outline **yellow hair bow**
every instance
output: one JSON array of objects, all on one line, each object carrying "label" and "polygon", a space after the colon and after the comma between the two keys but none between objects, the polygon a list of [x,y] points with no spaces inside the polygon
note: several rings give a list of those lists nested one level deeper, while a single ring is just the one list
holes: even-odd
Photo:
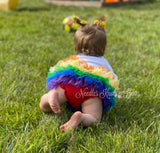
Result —
[{"label": "yellow hair bow", "polygon": [[94,23],[95,24],[97,25],[99,21],[97,20],[95,20]]},{"label": "yellow hair bow", "polygon": [[84,20],[82,20],[79,22],[83,25],[86,25],[88,23]]},{"label": "yellow hair bow", "polygon": [[[101,20],[100,25],[103,29],[106,29],[106,23],[103,21],[102,22]],[[94,23],[95,24],[97,25],[99,22],[99,20],[95,20]]]},{"label": "yellow hair bow", "polygon": [[104,29],[106,29],[106,24],[103,20],[100,24],[103,28]]}]

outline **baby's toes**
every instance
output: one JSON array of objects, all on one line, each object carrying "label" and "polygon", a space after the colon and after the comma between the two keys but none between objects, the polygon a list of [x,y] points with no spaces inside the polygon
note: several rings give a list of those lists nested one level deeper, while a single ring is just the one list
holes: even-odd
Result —
[{"label": "baby's toes", "polygon": [[67,124],[66,122],[65,124],[64,124],[60,126],[60,130],[65,131],[68,129]]},{"label": "baby's toes", "polygon": [[52,109],[54,113],[59,114],[61,113],[60,107],[53,104],[49,105],[51,106],[51,110]]}]

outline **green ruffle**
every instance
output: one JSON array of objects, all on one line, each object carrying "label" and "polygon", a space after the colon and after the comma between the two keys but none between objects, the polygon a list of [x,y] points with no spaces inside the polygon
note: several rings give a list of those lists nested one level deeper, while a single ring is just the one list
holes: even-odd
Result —
[{"label": "green ruffle", "polygon": [[[66,69],[72,69],[75,73],[76,74],[80,76],[87,75],[91,77],[92,78],[97,77],[95,78],[103,82],[108,86],[111,91],[115,91],[115,88],[110,85],[109,83],[109,79],[107,78],[105,78],[101,76],[96,75],[91,73],[85,72],[80,71],[78,68],[71,65],[69,65],[66,67],[64,67],[56,65],[55,67],[55,71],[64,71]],[[48,77],[50,77],[54,75],[54,72],[48,72]]]}]

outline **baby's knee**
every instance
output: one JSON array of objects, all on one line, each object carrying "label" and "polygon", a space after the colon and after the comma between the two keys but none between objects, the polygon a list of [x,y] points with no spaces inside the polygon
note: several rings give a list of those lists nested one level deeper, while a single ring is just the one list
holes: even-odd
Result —
[{"label": "baby's knee", "polygon": [[43,109],[43,107],[45,103],[47,94],[44,94],[41,98],[39,105],[40,109]]},{"label": "baby's knee", "polygon": [[41,97],[41,99],[39,105],[41,111],[46,112],[44,113],[48,113],[51,112],[51,108],[50,110],[47,97],[49,95],[45,94]]},{"label": "baby's knee", "polygon": [[42,95],[39,105],[40,110],[43,111],[44,109],[44,100],[42,99],[44,99]]}]

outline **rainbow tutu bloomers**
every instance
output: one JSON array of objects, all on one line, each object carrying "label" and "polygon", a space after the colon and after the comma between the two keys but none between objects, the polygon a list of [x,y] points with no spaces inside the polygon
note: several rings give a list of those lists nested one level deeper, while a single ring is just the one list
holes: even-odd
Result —
[{"label": "rainbow tutu bloomers", "polygon": [[[71,84],[75,86],[77,87],[75,88],[85,87],[90,90],[94,91],[102,100],[103,106],[103,110],[106,110],[112,107],[116,104],[116,90],[118,86],[118,81],[109,70],[102,67],[96,67],[88,66],[88,65],[85,61],[81,60],[76,56],[71,56],[71,57],[60,61],[53,67],[51,67],[49,72],[48,73],[47,82],[47,86],[49,90],[56,88],[61,84],[64,85]],[[76,111],[68,102],[67,108],[73,111]],[[77,110],[81,110],[79,109],[75,109]]]}]

